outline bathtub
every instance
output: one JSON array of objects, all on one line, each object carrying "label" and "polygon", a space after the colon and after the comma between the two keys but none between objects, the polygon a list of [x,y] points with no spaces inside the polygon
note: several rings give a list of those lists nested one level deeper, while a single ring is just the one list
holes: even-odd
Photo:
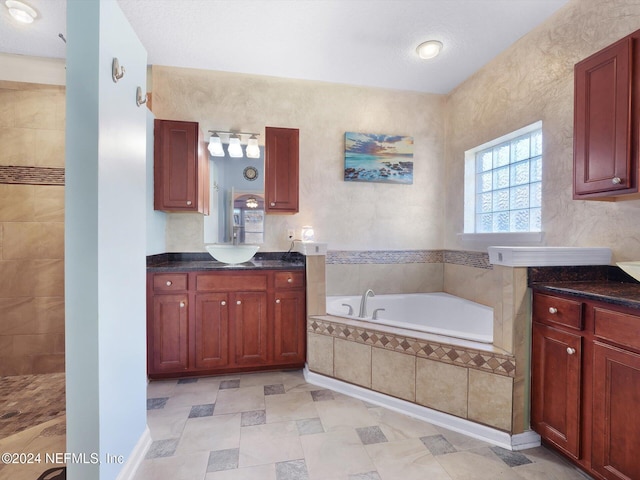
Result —
[{"label": "bathtub", "polygon": [[[483,305],[442,292],[430,293],[376,295],[367,299],[367,315],[364,319],[358,316],[362,296],[327,296],[327,313],[331,315],[370,322],[372,324],[383,325],[484,343],[493,343],[493,309]],[[375,309],[385,309],[377,312],[377,318],[373,320],[372,315]]]}]

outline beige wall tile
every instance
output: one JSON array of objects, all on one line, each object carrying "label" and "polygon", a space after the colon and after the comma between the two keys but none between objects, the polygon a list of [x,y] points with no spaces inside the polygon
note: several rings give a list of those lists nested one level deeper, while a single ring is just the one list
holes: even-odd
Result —
[{"label": "beige wall tile", "polygon": [[22,90],[17,92],[18,101],[15,111],[15,126],[30,129],[50,129],[60,124],[61,117],[58,103],[63,99],[51,89],[35,89],[31,90]]},{"label": "beige wall tile", "polygon": [[64,260],[33,260],[32,262],[35,274],[32,280],[34,284],[34,295],[40,297],[64,296]]},{"label": "beige wall tile", "polygon": [[64,130],[47,130],[43,129],[36,132],[35,139],[37,154],[35,158],[35,166],[56,167],[60,168],[65,166],[65,134]]},{"label": "beige wall tile", "polygon": [[11,89],[0,88],[0,128],[13,127],[15,126],[15,116],[14,112],[16,99],[15,90]]},{"label": "beige wall tile", "polygon": [[307,361],[310,370],[324,375],[333,376],[334,372],[334,362],[333,337],[307,332]]},{"label": "beige wall tile", "polygon": [[36,356],[36,355],[64,353],[64,334],[28,334],[24,335],[13,335],[13,354],[17,356],[24,355]]},{"label": "beige wall tile", "polygon": [[419,293],[443,291],[443,264],[437,263],[417,263],[413,264],[337,264],[327,265],[327,295],[360,295],[369,287],[379,294],[406,293]]},{"label": "beige wall tile", "polygon": [[34,186],[28,185],[22,185],[0,184],[0,222],[32,221],[34,217]]},{"label": "beige wall tile", "polygon": [[475,370],[469,368],[468,419],[486,424],[493,427],[510,432],[512,427],[512,409],[513,381],[511,378]]},{"label": "beige wall tile", "polygon": [[497,297],[500,292],[495,290],[492,270],[447,263],[444,266],[444,291],[451,294],[488,306],[493,307],[496,303]]},{"label": "beige wall tile", "polygon": [[416,365],[416,402],[422,405],[460,417],[467,418],[468,387],[468,368],[461,367],[418,357]]},{"label": "beige wall tile", "polygon": [[401,353],[379,348],[372,348],[372,389],[381,392],[413,402],[415,401],[416,381],[416,356]]},{"label": "beige wall tile", "polygon": [[0,261],[0,271],[3,273],[0,276],[0,297],[4,298],[23,297],[34,296],[35,288],[34,282],[35,276],[33,261],[21,260],[16,261]]},{"label": "beige wall tile", "polygon": [[307,301],[307,315],[326,315],[326,275],[325,256],[308,256],[306,259],[306,279]]},{"label": "beige wall tile", "polygon": [[0,335],[4,336],[29,333],[35,333],[36,328],[36,305],[33,297],[19,297],[17,298],[0,298]]},{"label": "beige wall tile", "polygon": [[3,244],[2,255],[4,260],[39,259],[62,259],[64,256],[64,223],[10,222],[3,223]]},{"label": "beige wall tile", "polygon": [[34,186],[33,215],[33,220],[43,222],[64,222],[64,186]]},{"label": "beige wall tile", "polygon": [[25,128],[0,128],[0,144],[2,147],[0,150],[0,165],[9,166],[7,165],[18,166],[29,166],[34,165],[37,151],[35,146],[36,130]]},{"label": "beige wall tile", "polygon": [[371,347],[366,345],[334,338],[334,367],[335,377],[367,388],[371,388]]}]

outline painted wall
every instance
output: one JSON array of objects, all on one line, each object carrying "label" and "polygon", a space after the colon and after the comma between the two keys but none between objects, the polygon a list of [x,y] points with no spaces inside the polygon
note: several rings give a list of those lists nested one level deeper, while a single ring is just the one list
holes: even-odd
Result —
[{"label": "painted wall", "polygon": [[[203,131],[214,129],[264,132],[264,126],[300,128],[300,213],[293,216],[267,216],[264,251],[287,251],[286,228],[295,228],[298,233],[303,225],[314,225],[317,241],[328,242],[331,249],[407,249],[440,248],[442,243],[443,216],[444,138],[444,96],[433,95],[314,82],[160,66],[153,66],[153,111],[157,118],[198,121]],[[344,182],[344,134],[348,131],[414,136],[414,185],[399,185]],[[203,216],[194,214],[169,214],[166,245],[169,251],[203,251]]]},{"label": "painted wall", "polygon": [[538,120],[543,122],[543,158],[542,226],[545,236],[544,243],[553,246],[607,246],[613,249],[614,261],[640,258],[640,231],[636,220],[640,214],[640,200],[609,202],[572,200],[573,137],[573,67],[575,63],[639,28],[640,24],[640,3],[615,0],[572,0],[549,20],[521,39],[465,82],[448,96],[446,112],[446,187],[444,247],[454,249],[464,248],[456,234],[463,232],[463,203],[464,151]]},{"label": "painted wall", "polygon": [[[67,381],[67,452],[98,454],[102,464],[68,464],[70,478],[114,479],[123,467],[121,463],[104,461],[106,454],[128,457],[146,432],[145,278],[146,230],[146,109],[135,105],[136,86],[146,86],[146,53],[115,0],[69,0],[67,4],[67,107],[65,229],[65,265]],[[126,75],[116,84],[111,77],[111,63],[115,56],[126,69]]]},{"label": "painted wall", "polygon": [[[65,94],[64,87],[0,80],[0,164],[3,168],[0,173],[0,344],[0,376],[64,372],[64,162]],[[42,75],[31,76],[24,74],[21,79],[43,79]],[[0,68],[4,76],[11,72]]]}]

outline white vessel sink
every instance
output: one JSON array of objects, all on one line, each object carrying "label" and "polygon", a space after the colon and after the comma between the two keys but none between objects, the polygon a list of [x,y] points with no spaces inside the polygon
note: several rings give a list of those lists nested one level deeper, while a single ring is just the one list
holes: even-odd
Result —
[{"label": "white vessel sink", "polygon": [[217,261],[228,264],[239,264],[251,260],[259,248],[259,246],[253,245],[242,245],[220,244],[211,244],[205,246],[210,255]]},{"label": "white vessel sink", "polygon": [[635,279],[640,281],[640,261],[630,261],[628,262],[617,262],[617,265],[624,271]]},{"label": "white vessel sink", "polygon": [[516,267],[551,266],[605,265],[609,265],[611,261],[611,249],[598,247],[542,247],[493,246],[488,248],[490,264]]}]

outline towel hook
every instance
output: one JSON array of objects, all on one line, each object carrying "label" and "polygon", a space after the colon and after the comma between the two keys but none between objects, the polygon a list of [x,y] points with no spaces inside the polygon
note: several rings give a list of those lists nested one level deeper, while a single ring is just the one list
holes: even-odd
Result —
[{"label": "towel hook", "polygon": [[123,66],[122,67],[120,66],[118,58],[113,57],[112,68],[112,77],[114,82],[116,83],[124,76],[125,70]]}]

